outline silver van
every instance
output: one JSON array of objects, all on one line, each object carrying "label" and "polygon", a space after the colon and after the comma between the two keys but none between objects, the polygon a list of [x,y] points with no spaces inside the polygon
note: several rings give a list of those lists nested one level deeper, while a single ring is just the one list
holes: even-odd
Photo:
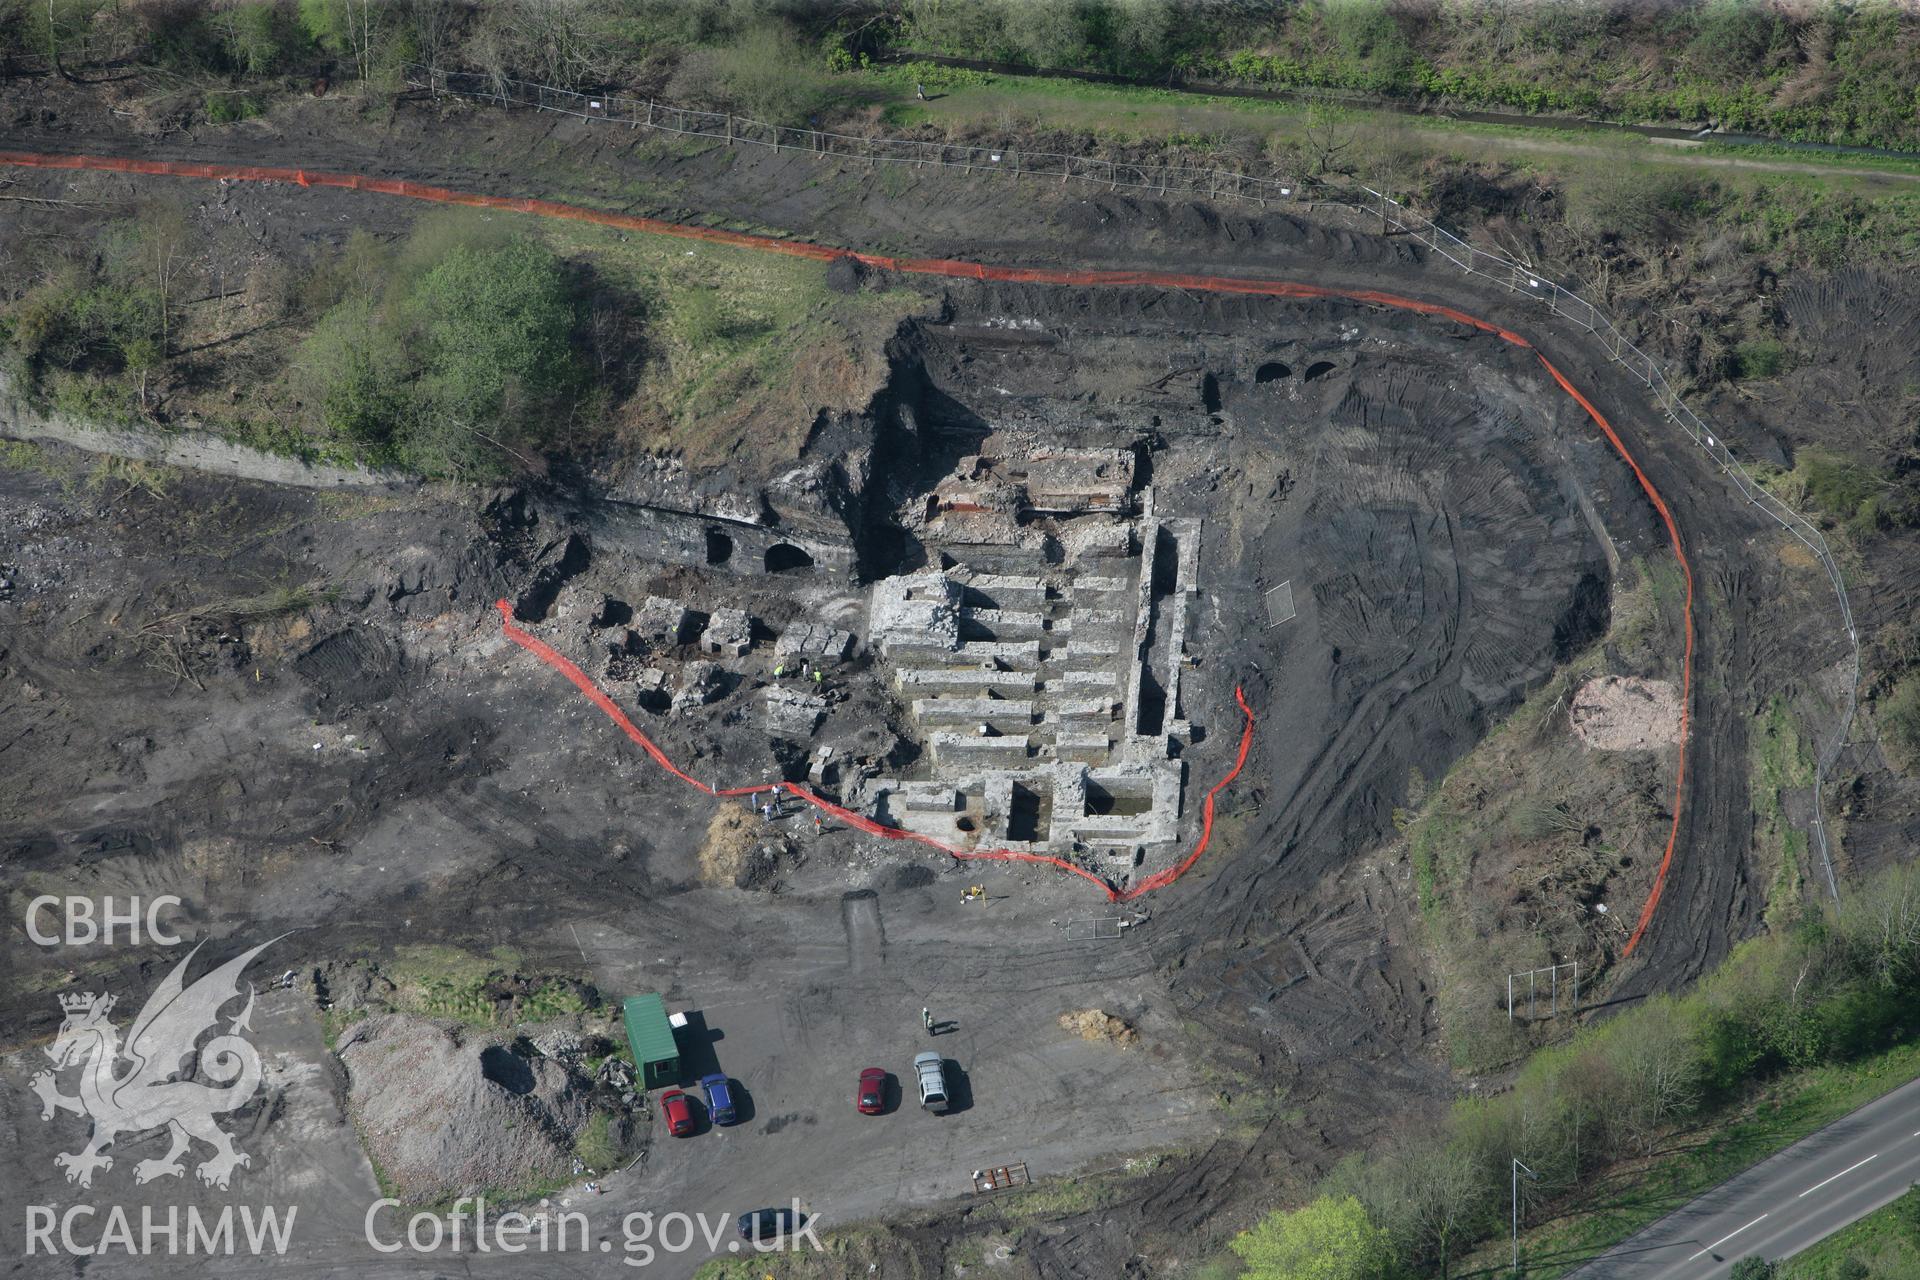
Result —
[{"label": "silver van", "polygon": [[921,1105],[936,1114],[946,1112],[949,1102],[942,1057],[937,1053],[925,1051],[914,1059],[915,1072],[918,1083]]}]

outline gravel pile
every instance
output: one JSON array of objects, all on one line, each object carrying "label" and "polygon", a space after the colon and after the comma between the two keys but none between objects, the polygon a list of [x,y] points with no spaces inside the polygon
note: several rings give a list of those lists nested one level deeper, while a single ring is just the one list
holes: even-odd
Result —
[{"label": "gravel pile", "polygon": [[342,1038],[337,1053],[348,1071],[350,1108],[368,1152],[405,1200],[423,1203],[493,1190],[521,1188],[571,1174],[573,1143],[588,1121],[590,1086],[563,1063],[503,1034],[387,1013],[359,1022]]}]

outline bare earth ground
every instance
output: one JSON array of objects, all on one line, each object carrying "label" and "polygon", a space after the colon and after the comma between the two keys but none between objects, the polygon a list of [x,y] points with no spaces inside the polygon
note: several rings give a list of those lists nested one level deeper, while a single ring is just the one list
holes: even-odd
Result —
[{"label": "bare earth ground", "polygon": [[[662,776],[556,676],[501,639],[490,602],[523,586],[532,568],[461,492],[324,497],[202,478],[98,491],[33,469],[0,474],[0,516],[34,587],[4,608],[6,776],[0,802],[13,919],[21,888],[182,894],[200,932],[238,945],[297,925],[271,961],[294,969],[415,939],[516,947],[534,964],[586,970],[607,994],[650,988],[706,1013],[716,1061],[746,1086],[752,1116],[737,1130],[666,1143],[591,1202],[596,1224],[635,1208],[733,1212],[797,1195],[832,1224],[953,1203],[975,1167],[1025,1159],[1038,1176],[1112,1167],[1122,1156],[1171,1148],[1192,1152],[1128,1183],[1126,1209],[1047,1215],[1019,1254],[1028,1275],[1110,1276],[1188,1256],[1350,1151],[1431,1117],[1455,1089],[1439,1058],[1405,868],[1379,857],[1414,766],[1435,777],[1594,627],[1578,605],[1618,556],[1660,556],[1665,537],[1610,449],[1521,352],[1450,326],[1354,306],[956,284],[946,294],[951,324],[903,334],[893,395],[914,404],[943,455],[958,456],[999,415],[1150,440],[1161,506],[1208,516],[1201,575],[1209,618],[1195,697],[1212,731],[1190,761],[1190,796],[1225,769],[1233,684],[1245,684],[1261,727],[1208,859],[1122,941],[1077,942],[1055,922],[1107,914],[1085,884],[1022,868],[956,873],[928,856],[791,820],[806,857],[776,896],[698,887],[696,856],[712,803]],[[798,157],[683,151],[579,124],[414,105],[351,127],[322,102],[286,122],[153,142],[78,104],[9,131],[15,147],[299,164],[776,227],[846,245],[1024,263],[1151,266],[1381,288],[1449,303],[1524,331],[1606,410],[1674,509],[1700,585],[1691,791],[1666,904],[1617,993],[1665,989],[1698,974],[1754,924],[1762,890],[1748,865],[1747,716],[1774,691],[1809,697],[1841,651],[1821,628],[1817,577],[1782,562],[1775,539],[1704,462],[1674,444],[1632,383],[1526,304],[1425,265],[1420,248],[1270,210],[1222,210],[906,171],[875,175]],[[450,1261],[372,1258],[356,1242],[376,1184],[343,1118],[313,1009],[279,994],[255,1018],[286,1091],[253,1114],[240,1200],[302,1205],[292,1269],[422,1275]],[[11,934],[5,1142],[11,1203],[72,1203],[50,1157],[78,1142],[78,1121],[43,1124],[25,1087],[71,968],[114,991],[144,991],[172,959],[153,948],[50,955]],[[139,624],[190,603],[312,577],[340,585],[310,635],[368,632],[347,669],[299,668],[313,640],[197,635],[181,681],[135,640]],[[959,1026],[934,1042],[964,1073],[971,1105],[953,1117],[855,1115],[849,1095],[859,1066],[906,1071],[923,1005]],[[844,609],[845,583],[664,575],[606,538],[575,591],[743,593],[769,617]],[[377,197],[264,188],[231,195],[272,245],[405,215]],[[750,727],[664,727],[667,749],[744,782],[772,764]],[[1132,1049],[1082,1041],[1057,1018],[1093,1006],[1123,1015],[1141,1031]],[[96,1199],[185,1203],[192,1186],[133,1189],[124,1166],[104,1175]],[[546,529],[613,515],[578,494],[538,497]],[[1044,342],[981,342],[968,324],[1033,318]],[[1261,591],[1293,580],[1300,618],[1269,632]],[[104,192],[127,180],[37,174],[21,190]],[[973,1228],[951,1214],[910,1244],[931,1254]],[[545,1259],[540,1274],[612,1273],[606,1259]],[[962,907],[959,886],[984,877],[993,900]]]}]

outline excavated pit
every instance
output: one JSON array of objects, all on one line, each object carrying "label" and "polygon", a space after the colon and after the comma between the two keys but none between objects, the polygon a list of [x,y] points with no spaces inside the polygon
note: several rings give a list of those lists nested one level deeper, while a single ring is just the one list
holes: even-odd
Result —
[{"label": "excavated pit", "polygon": [[1261,691],[1254,785],[1290,829],[1248,859],[1289,862],[1309,882],[1393,837],[1392,817],[1423,778],[1437,778],[1530,689],[1607,630],[1616,557],[1661,545],[1625,470],[1525,355],[1488,336],[1346,304],[1220,303],[1140,293],[984,287],[896,343],[892,402],[881,405],[875,486],[861,543],[875,648],[902,709],[903,730],[927,747],[906,772],[876,781],[880,812],[903,826],[959,844],[1068,854],[1120,889],[1175,863],[1194,835],[1194,796],[1225,769],[1239,729],[1234,686]]}]

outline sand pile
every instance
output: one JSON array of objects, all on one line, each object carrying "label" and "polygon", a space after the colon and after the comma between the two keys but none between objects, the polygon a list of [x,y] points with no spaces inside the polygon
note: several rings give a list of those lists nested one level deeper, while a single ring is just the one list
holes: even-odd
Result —
[{"label": "sand pile", "polygon": [[1122,1047],[1132,1046],[1139,1037],[1135,1029],[1123,1019],[1098,1009],[1088,1009],[1061,1015],[1058,1020],[1061,1027],[1091,1042],[1106,1042]]}]

